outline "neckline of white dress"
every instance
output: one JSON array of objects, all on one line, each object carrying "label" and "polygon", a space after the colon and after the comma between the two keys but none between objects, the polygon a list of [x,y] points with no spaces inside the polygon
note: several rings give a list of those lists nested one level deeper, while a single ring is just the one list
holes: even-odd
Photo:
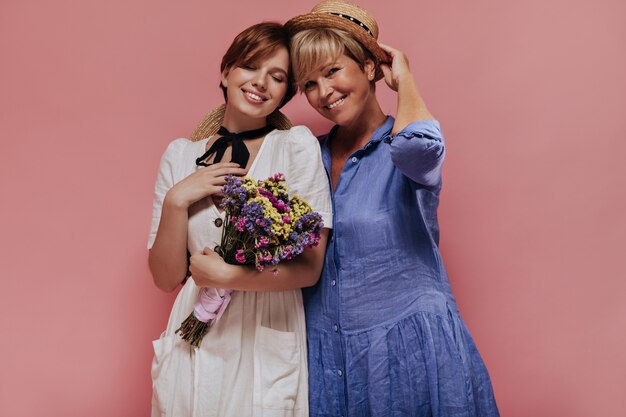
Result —
[{"label": "neckline of white dress", "polygon": [[[265,148],[269,137],[275,133],[278,130],[276,129],[270,132],[265,136],[257,154],[251,165],[249,170],[247,176],[251,176],[254,178],[254,173],[257,163]],[[219,210],[211,197],[209,197],[210,203],[209,210],[211,210],[215,216],[224,219],[225,212]],[[208,142],[214,135],[212,135],[198,142],[202,144],[200,154],[196,156],[198,157],[206,152],[206,146]]]}]

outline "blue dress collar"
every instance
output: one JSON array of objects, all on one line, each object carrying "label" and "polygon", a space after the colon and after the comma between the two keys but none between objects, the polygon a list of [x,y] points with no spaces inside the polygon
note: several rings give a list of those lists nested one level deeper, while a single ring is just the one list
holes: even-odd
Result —
[{"label": "blue dress collar", "polygon": [[[387,116],[385,122],[378,127],[373,133],[370,139],[366,145],[361,149],[365,149],[374,144],[380,142],[387,136],[390,134],[395,120],[392,116]],[[340,126],[335,124],[328,134],[324,135],[320,137],[320,143],[323,148],[329,148],[330,144],[330,140],[336,131]]]}]

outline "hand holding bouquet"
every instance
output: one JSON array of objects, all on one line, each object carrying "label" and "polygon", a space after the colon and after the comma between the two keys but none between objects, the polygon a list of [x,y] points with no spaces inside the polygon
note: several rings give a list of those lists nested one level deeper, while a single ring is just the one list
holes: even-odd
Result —
[{"label": "hand holding bouquet", "polygon": [[[308,203],[296,196],[289,198],[283,174],[278,174],[259,182],[250,177],[241,178],[227,175],[223,193],[222,207],[226,213],[220,246],[216,248],[217,253],[229,264],[254,265],[257,270],[262,271],[267,267],[274,267],[273,272],[278,273],[277,264],[283,261],[292,259],[302,253],[305,248],[316,247],[319,243],[320,233],[323,226],[321,216],[312,210]],[[185,339],[194,347],[198,346],[211,325],[219,319],[230,299],[231,290],[211,288],[202,288],[194,310],[177,331]]]}]

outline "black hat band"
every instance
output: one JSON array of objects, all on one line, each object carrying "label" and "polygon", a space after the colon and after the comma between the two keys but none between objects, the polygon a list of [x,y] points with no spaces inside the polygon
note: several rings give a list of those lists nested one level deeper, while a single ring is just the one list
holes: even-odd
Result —
[{"label": "black hat band", "polygon": [[362,28],[367,31],[367,32],[370,36],[374,37],[374,36],[369,28],[363,23],[357,19],[347,15],[339,13],[329,12],[328,11],[329,14],[337,16],[343,18],[352,22],[359,25]]}]

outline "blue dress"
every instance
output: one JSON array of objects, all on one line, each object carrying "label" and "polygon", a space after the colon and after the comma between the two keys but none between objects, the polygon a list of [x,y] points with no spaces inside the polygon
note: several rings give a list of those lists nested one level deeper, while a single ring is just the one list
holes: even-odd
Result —
[{"label": "blue dress", "polygon": [[[308,344],[310,416],[379,417],[393,416],[482,417],[499,416],[487,370],[459,313],[438,248],[439,234],[437,211],[441,182],[441,168],[445,152],[443,138],[438,121],[432,120],[414,122],[392,137],[394,118],[388,117],[385,123],[376,130],[367,144],[347,159],[333,193],[333,229],[327,248],[322,276],[316,286],[304,289]],[[330,173],[331,158],[329,145],[336,126],[329,134],[320,138],[325,169]]]}]

